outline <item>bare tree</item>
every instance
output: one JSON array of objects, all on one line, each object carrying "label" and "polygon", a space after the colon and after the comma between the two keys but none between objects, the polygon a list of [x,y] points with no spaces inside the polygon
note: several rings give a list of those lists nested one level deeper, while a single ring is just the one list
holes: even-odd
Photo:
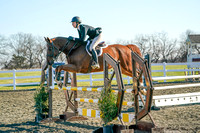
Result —
[{"label": "bare tree", "polygon": [[6,64],[9,58],[9,53],[7,49],[8,49],[8,42],[5,36],[1,35],[0,36],[0,66],[2,67],[6,66],[3,64]]},{"label": "bare tree", "polygon": [[143,55],[148,54],[146,53],[151,54],[152,60],[154,62],[163,61],[167,61],[172,59],[173,57],[174,59],[174,54],[172,54],[176,49],[175,47],[177,43],[177,41],[173,39],[170,40],[167,36],[167,34],[163,32],[164,33],[157,33],[150,35],[140,35],[136,36],[135,40]]},{"label": "bare tree", "polygon": [[12,53],[12,59],[8,62],[7,62],[11,67],[6,67],[12,69],[12,67],[14,68],[26,68],[41,67],[41,65],[45,58],[45,52],[46,54],[44,39],[40,37],[36,37],[31,34],[23,33],[19,33],[17,34],[11,35],[9,39],[10,53]]},{"label": "bare tree", "polygon": [[46,53],[46,46],[44,41],[39,39],[40,40],[37,40],[36,46],[35,57],[36,58],[34,58],[37,63],[37,66],[35,66],[41,68],[42,67],[42,63],[45,61]]},{"label": "bare tree", "polygon": [[142,55],[144,55],[148,53],[149,53],[149,48],[150,50],[149,46],[150,47],[148,44],[149,39],[148,36],[144,35],[137,35],[135,38],[135,39],[137,43],[136,43],[139,48],[141,51]]},{"label": "bare tree", "polygon": [[[13,48],[13,55],[15,55],[15,57],[24,57],[25,59],[20,63],[26,64],[25,66],[29,66],[30,69],[33,65],[33,57],[35,49],[34,40],[33,36],[31,34],[19,33],[17,34],[11,35],[10,40],[10,47]],[[18,63],[15,65],[22,66],[24,65],[21,64],[19,65]]]},{"label": "bare tree", "polygon": [[[163,61],[167,62],[171,57],[171,59],[175,58],[176,55],[174,51],[176,51],[176,48],[177,40],[171,39],[168,38],[166,33],[160,33],[156,36],[158,37],[157,40],[159,42],[157,42],[160,46],[160,53],[161,51],[160,56],[162,57],[162,61]],[[172,54],[173,53],[175,54]]]}]

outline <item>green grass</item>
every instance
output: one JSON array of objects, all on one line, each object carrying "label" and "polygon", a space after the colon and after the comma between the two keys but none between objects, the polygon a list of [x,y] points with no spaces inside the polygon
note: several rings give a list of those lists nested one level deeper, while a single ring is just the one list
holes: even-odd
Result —
[{"label": "green grass", "polygon": [[[39,71],[35,71],[37,72],[17,72],[16,75],[17,77],[22,76],[37,76],[41,75],[41,72]],[[40,78],[33,78],[31,79],[16,79],[16,83],[25,83],[36,82],[40,82]],[[166,66],[166,68],[167,70],[172,69],[187,69],[187,66],[185,65],[178,65],[174,66],[170,65],[171,66]],[[167,72],[167,76],[181,76],[185,75],[184,72]],[[29,89],[36,88],[39,86],[17,86],[17,90],[20,89]],[[88,79],[91,77],[88,75],[80,75],[82,76],[77,76],[77,80]],[[93,85],[96,86],[102,86],[104,82],[105,81],[93,81]],[[12,77],[13,74],[11,73],[0,73],[0,77]],[[12,78],[11,80],[0,80],[0,84],[6,84],[13,83],[13,82]],[[78,82],[77,85],[80,86],[90,86],[90,82]],[[152,72],[152,76],[164,76],[162,72]],[[152,70],[162,70],[163,68],[163,66],[152,66]],[[97,74],[99,75],[93,75],[92,78],[99,79],[103,79],[103,75],[101,74]],[[1,87],[0,85],[0,90],[13,90],[13,87]],[[166,80],[170,82],[177,81],[184,81],[184,79],[183,79],[175,80]],[[112,85],[116,85],[117,84],[116,81],[112,81]],[[127,84],[128,82],[127,80],[123,80],[124,84]],[[126,77],[124,74],[123,77]],[[164,81],[160,81],[158,82],[162,82]],[[132,84],[132,81],[131,82]]]}]

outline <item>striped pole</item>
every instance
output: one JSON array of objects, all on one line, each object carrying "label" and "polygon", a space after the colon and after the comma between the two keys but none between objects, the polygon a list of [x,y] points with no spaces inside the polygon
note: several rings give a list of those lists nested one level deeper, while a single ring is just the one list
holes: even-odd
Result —
[{"label": "striped pole", "polygon": [[[86,116],[94,118],[100,118],[100,111],[98,110],[88,109],[82,108],[84,109],[78,108],[79,115]],[[134,114],[122,113],[121,114],[122,120],[125,122],[132,122],[132,121],[135,117],[135,115]]]},{"label": "striped pole", "polygon": [[[83,102],[94,103],[98,103],[98,99],[94,99],[80,98],[76,98],[75,100],[79,102]],[[133,106],[133,103],[135,102],[131,102],[123,101],[123,103],[122,104],[126,106]]]},{"label": "striped pole", "polygon": [[[88,87],[90,88],[84,87],[62,87],[64,88],[54,87],[55,88],[51,87],[52,89],[59,90],[59,89],[66,90],[79,91],[94,91],[98,92],[96,91],[100,92],[103,88],[92,88]],[[131,93],[132,91],[132,89],[126,89],[125,93]],[[112,90],[112,92],[118,92],[118,90]]]}]

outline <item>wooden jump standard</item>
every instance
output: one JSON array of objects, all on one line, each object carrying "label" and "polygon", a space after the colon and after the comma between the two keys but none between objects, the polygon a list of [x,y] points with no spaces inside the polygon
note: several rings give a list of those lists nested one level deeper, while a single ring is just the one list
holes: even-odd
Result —
[{"label": "wooden jump standard", "polygon": [[[144,117],[147,115],[149,116],[152,122],[153,126],[155,126],[155,123],[150,113],[152,101],[153,94],[153,90],[152,79],[148,68],[147,61],[143,59],[138,55],[137,54],[132,52],[132,56],[133,80],[133,88],[132,92],[134,96],[135,117],[135,120],[136,124]],[[104,72],[104,87],[108,87],[110,85],[113,78],[116,73],[116,77],[118,88],[118,96],[116,104],[117,108],[118,106],[118,111],[117,115],[119,119],[122,123],[123,125],[123,122],[121,118],[121,109],[122,107],[125,90],[123,83],[121,72],[121,70],[119,62],[115,61],[109,54],[104,54],[103,62]],[[68,89],[64,90],[66,102],[67,104],[63,117],[68,118],[79,115],[78,114],[78,103],[76,99],[78,99],[77,96],[77,90],[71,91],[71,94]],[[49,94],[49,118],[52,118],[52,88],[51,90],[52,84],[52,66],[48,66],[49,72],[48,80]],[[71,83],[71,87],[77,87],[77,84],[76,73],[73,73],[73,77]],[[142,87],[147,89],[146,100],[145,102],[142,96],[141,89]],[[143,75],[144,76],[146,83],[146,87],[142,86],[141,87],[140,80],[139,80],[142,76]],[[110,77],[109,78],[108,71],[108,66],[112,66],[114,70]],[[43,67],[41,81],[44,81],[45,69],[47,68],[47,64],[46,66],[44,65]],[[144,105],[143,109],[139,110],[139,96]],[[136,64],[140,66],[139,74],[137,73],[138,71],[136,67]],[[67,112],[69,108],[74,112],[70,114]],[[64,82],[66,82],[66,78],[64,78]],[[72,103],[72,98],[74,99]]]}]

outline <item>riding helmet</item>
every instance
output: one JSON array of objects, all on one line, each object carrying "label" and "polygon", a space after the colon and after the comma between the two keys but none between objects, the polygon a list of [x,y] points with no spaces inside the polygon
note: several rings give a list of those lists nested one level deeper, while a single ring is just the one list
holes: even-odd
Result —
[{"label": "riding helmet", "polygon": [[81,23],[82,22],[80,18],[81,17],[76,16],[74,17],[73,17],[71,22],[76,22]]}]

